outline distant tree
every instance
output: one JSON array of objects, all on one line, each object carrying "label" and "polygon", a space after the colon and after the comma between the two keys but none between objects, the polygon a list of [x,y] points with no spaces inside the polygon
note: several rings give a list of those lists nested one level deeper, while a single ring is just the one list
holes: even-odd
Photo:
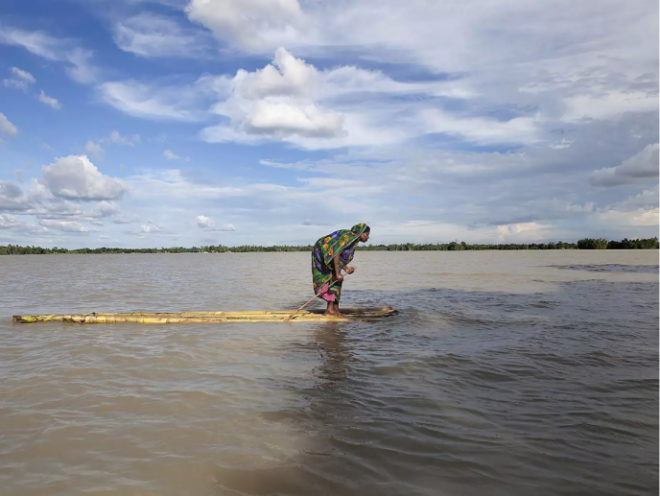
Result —
[{"label": "distant tree", "polygon": [[608,246],[608,241],[602,238],[595,239],[589,238],[584,238],[577,241],[578,249],[606,249]]},{"label": "distant tree", "polygon": [[[453,241],[449,243],[421,244],[408,243],[384,245],[364,245],[358,249],[368,251],[453,251],[476,250],[542,250],[565,249],[659,249],[658,237],[646,239],[624,239],[620,241],[610,241],[600,238],[596,239],[588,238],[581,239],[576,244],[559,241],[555,243],[507,244],[468,244],[464,242]],[[0,255],[53,254],[109,254],[132,253],[222,253],[233,252],[237,253],[252,252],[308,252],[312,250],[312,245],[282,245],[268,246],[244,245],[233,247],[228,247],[223,245],[194,247],[189,248],[183,247],[139,248],[112,248],[108,247],[69,249],[57,247],[45,248],[34,246],[8,245],[0,245]]]},{"label": "distant tree", "polygon": [[626,238],[620,241],[609,241],[607,247],[609,249],[658,249],[658,237],[646,239],[638,239],[630,240]]}]

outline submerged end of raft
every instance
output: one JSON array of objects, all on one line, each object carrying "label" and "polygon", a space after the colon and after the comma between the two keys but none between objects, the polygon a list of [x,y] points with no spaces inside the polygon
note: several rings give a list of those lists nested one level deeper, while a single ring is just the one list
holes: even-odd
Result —
[{"label": "submerged end of raft", "polygon": [[295,312],[291,310],[271,311],[260,311],[186,312],[142,312],[120,313],[100,313],[59,315],[55,314],[41,315],[14,315],[11,320],[16,323],[62,322],[88,324],[97,323],[130,323],[153,324],[184,323],[214,323],[237,322],[336,322],[359,321],[373,321],[396,315],[398,311],[391,307],[379,307],[377,308],[352,308],[342,309],[343,317],[325,316],[322,310],[312,310],[297,313],[290,319]]}]

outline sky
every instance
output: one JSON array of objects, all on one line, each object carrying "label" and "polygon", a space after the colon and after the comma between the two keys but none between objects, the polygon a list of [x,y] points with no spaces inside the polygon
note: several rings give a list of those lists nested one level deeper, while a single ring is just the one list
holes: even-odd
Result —
[{"label": "sky", "polygon": [[370,243],[517,243],[577,240],[584,237],[631,238],[658,236],[658,2],[654,0],[580,2],[570,0],[57,0],[0,2],[0,243],[54,247],[151,247],[260,244],[311,244],[323,235],[364,221],[372,227]]}]

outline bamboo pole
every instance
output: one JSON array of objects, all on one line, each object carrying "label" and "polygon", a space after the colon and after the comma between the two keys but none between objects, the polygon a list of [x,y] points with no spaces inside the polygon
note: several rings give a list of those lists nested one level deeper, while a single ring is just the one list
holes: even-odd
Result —
[{"label": "bamboo pole", "polygon": [[[154,324],[181,323],[214,323],[237,322],[285,322],[291,315],[291,311],[248,311],[206,312],[202,311],[194,312],[144,312],[110,313],[72,314],[18,315],[13,317],[13,322],[20,323],[55,322],[86,323],[131,323]],[[305,311],[300,313],[294,321],[298,322],[324,322],[328,321],[341,322],[356,320],[375,320],[395,315],[399,313],[391,307],[381,307],[379,308],[358,308],[342,310],[345,315],[341,317],[326,316],[316,311]]]},{"label": "bamboo pole", "polygon": [[[104,316],[117,315],[150,316],[156,315],[159,316],[223,316],[246,315],[280,315],[287,316],[291,314],[291,310],[246,311],[201,311],[165,312],[151,312],[147,311],[137,312],[105,313],[96,312],[90,315]],[[355,307],[342,309],[342,312],[351,315],[374,314],[389,314],[395,310],[391,307]],[[324,309],[306,310],[304,313],[323,315]]]},{"label": "bamboo pole", "polygon": [[[314,296],[299,308],[284,321],[288,323],[296,314],[297,314],[310,303],[320,296],[319,294],[315,294]],[[336,281],[331,284],[328,287],[327,291],[329,291],[331,287],[332,287],[339,281]]]}]

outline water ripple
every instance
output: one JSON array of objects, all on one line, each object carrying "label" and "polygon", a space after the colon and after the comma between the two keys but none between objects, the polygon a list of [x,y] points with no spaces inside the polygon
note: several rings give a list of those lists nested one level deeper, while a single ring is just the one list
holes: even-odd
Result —
[{"label": "water ripple", "polygon": [[[484,254],[460,258],[442,254],[401,255],[408,264],[398,286],[386,291],[374,290],[379,284],[348,281],[345,306],[396,306],[399,316],[376,323],[336,323],[185,325],[11,325],[10,313],[85,311],[296,308],[306,301],[309,282],[300,275],[300,294],[275,279],[265,281],[271,291],[262,292],[264,267],[290,267],[298,254],[205,256],[3,257],[0,329],[0,481],[3,495],[139,494],[144,495],[268,495],[273,494],[412,495],[540,495],[569,494],[642,495],[658,493],[658,298],[657,265],[612,260],[613,254],[588,255],[607,258],[606,263],[589,261],[583,253],[531,254]],[[367,275],[390,260],[391,254],[358,254]]]}]

